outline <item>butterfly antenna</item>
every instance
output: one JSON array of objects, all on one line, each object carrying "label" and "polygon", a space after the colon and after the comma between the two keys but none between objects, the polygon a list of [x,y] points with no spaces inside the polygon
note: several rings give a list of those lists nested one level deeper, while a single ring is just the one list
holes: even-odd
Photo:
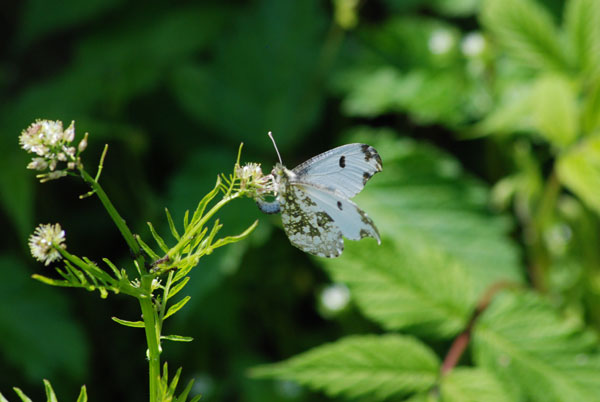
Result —
[{"label": "butterfly antenna", "polygon": [[270,132],[269,130],[268,135],[272,141],[277,154],[279,159],[280,163],[283,164],[280,154],[277,147],[273,136],[271,130]]}]

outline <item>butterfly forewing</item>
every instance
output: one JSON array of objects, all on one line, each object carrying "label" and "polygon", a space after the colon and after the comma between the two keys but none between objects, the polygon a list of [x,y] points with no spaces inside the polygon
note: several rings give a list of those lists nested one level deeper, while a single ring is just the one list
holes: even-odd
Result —
[{"label": "butterfly forewing", "polygon": [[292,170],[296,175],[296,180],[316,185],[340,193],[347,198],[351,198],[362,190],[367,181],[376,173],[382,171],[382,162],[380,156],[374,148],[366,144],[353,143],[341,146],[318,155],[297,166]]}]

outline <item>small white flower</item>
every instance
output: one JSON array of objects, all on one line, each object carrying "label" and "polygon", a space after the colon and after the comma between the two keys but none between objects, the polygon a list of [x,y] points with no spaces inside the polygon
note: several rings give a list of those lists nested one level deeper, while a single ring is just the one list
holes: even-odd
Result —
[{"label": "small white flower", "polygon": [[85,133],[84,138],[79,142],[78,146],[78,150],[79,152],[83,152],[87,147],[88,141],[88,133]]},{"label": "small white flower", "polygon": [[480,32],[471,32],[464,37],[461,43],[461,48],[462,52],[465,56],[472,57],[480,55],[484,51],[486,44],[485,38],[483,36]]},{"label": "small white flower", "polygon": [[451,33],[447,30],[443,29],[438,29],[432,33],[429,39],[428,44],[429,49],[432,53],[438,55],[447,53],[451,49],[454,44],[454,38]]},{"label": "small white flower", "polygon": [[346,285],[339,283],[335,284],[332,284],[326,287],[322,292],[320,296],[321,302],[324,307],[330,312],[334,313],[339,311],[345,308],[348,304],[350,300],[350,292]]},{"label": "small white flower", "polygon": [[[25,130],[23,130],[19,138],[22,148],[28,152],[37,154],[41,158],[33,158],[32,162],[28,165],[28,169],[33,169],[41,171],[48,169],[52,172],[56,170],[59,162],[66,162],[69,170],[77,168],[80,164],[80,160],[75,147],[70,145],[74,139],[75,133],[75,123],[72,121],[67,129],[63,130],[63,125],[61,121],[37,120]],[[66,172],[40,176],[46,181],[54,179],[66,175]],[[80,143],[78,148],[80,153],[84,148],[87,143],[87,132],[85,137]]]},{"label": "small white flower", "polygon": [[67,172],[63,170],[55,170],[57,171],[52,171],[47,173],[38,175],[36,177],[40,178],[40,183],[43,183],[63,177],[67,175]]},{"label": "small white flower", "polygon": [[151,289],[152,293],[153,291],[162,287],[161,282],[159,278],[154,278],[151,283]]},{"label": "small white flower", "polygon": [[58,223],[56,224],[39,225],[29,239],[29,245],[32,256],[37,260],[44,263],[47,266],[52,262],[63,258],[57,248],[65,249],[65,232]]},{"label": "small white flower", "polygon": [[72,121],[68,128],[64,130],[63,135],[64,142],[65,141],[69,143],[73,141],[74,140],[75,132],[75,123],[76,122]]},{"label": "small white flower", "polygon": [[22,148],[31,153],[35,153],[40,156],[44,156],[48,152],[48,148],[45,144],[43,135],[41,135],[42,124],[40,121],[36,121],[36,122],[32,124],[25,130],[23,130],[19,138],[19,143],[21,144]]},{"label": "small white flower", "polygon": [[242,180],[255,179],[262,177],[262,172],[260,164],[254,163],[248,163],[242,167],[238,167],[236,171],[237,176]]},{"label": "small white flower", "polygon": [[32,161],[28,164],[27,168],[30,169],[41,171],[47,169],[48,165],[47,161],[44,158],[38,157],[32,159]]}]

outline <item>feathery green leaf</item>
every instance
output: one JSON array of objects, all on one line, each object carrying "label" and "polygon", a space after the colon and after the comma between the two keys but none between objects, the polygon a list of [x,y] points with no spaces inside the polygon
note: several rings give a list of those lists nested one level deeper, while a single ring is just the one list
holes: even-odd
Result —
[{"label": "feathery green leaf", "polygon": [[570,65],[567,54],[563,45],[562,39],[548,12],[537,2],[530,0],[485,0],[480,15],[481,23],[490,30],[498,41],[506,48],[510,56],[523,62],[528,66],[546,69],[556,69],[568,72]]},{"label": "feathery green leaf", "polygon": [[[325,267],[335,281],[347,283],[357,304],[367,317],[371,318],[389,330],[403,329],[426,336],[446,338],[454,335],[464,329],[474,309],[477,297],[474,288],[472,279],[460,265],[447,256],[431,251],[416,252],[407,246],[401,246],[384,236],[381,247],[374,246],[366,241],[347,247],[342,258],[323,260]],[[374,247],[378,249],[369,251]]]},{"label": "feathery green leaf", "polygon": [[320,346],[283,362],[259,367],[251,370],[254,377],[284,379],[296,381],[313,389],[322,390],[330,396],[342,395],[352,398],[367,396],[373,400],[382,400],[394,396],[402,396],[430,389],[435,383],[438,375],[439,363],[437,356],[425,345],[415,338],[395,334],[382,336],[368,335],[347,337],[336,342]]},{"label": "feathery green leaf", "polygon": [[503,387],[502,383],[492,374],[485,370],[480,368],[471,368],[457,367],[441,379],[441,393],[443,402],[510,402],[513,400]]},{"label": "feathery green leaf", "polygon": [[577,323],[561,319],[555,310],[533,293],[516,294],[512,293],[505,293],[497,296],[480,318],[473,331],[473,356],[476,363],[494,373],[505,382],[507,390],[512,391],[514,400],[526,399],[535,402],[597,401],[600,394],[600,356],[597,345],[597,337],[589,332],[584,332]]}]

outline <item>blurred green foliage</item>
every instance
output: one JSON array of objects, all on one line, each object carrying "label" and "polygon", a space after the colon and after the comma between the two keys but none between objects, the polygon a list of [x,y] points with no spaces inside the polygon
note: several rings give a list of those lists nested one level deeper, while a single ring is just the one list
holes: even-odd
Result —
[{"label": "blurred green foliage", "polygon": [[[346,242],[346,252],[337,260],[312,259],[291,246],[281,230],[279,216],[262,216],[250,200],[241,200],[221,217],[227,235],[236,233],[260,216],[260,226],[248,240],[217,251],[202,261],[187,288],[193,298],[165,330],[194,337],[193,343],[168,345],[163,354],[172,367],[185,366],[184,376],[198,378],[193,393],[215,401],[310,401],[364,398],[370,400],[457,401],[595,401],[600,393],[600,242],[600,2],[593,0],[388,0],[356,1],[281,0],[144,2],[27,0],[7,6],[0,53],[0,217],[5,231],[0,251],[0,374],[0,390],[6,397],[15,385],[37,400],[44,394],[42,377],[50,380],[62,400],[75,400],[84,382],[91,400],[146,401],[145,343],[142,331],[115,325],[110,316],[138,320],[139,311],[114,295],[101,303],[91,294],[45,287],[27,278],[45,268],[30,259],[25,242],[37,223],[60,221],[67,232],[69,250],[94,259],[126,260],[128,251],[95,198],[77,199],[87,189],[72,180],[37,184],[18,145],[17,135],[36,118],[75,120],[78,133],[90,131],[89,155],[99,155],[104,143],[110,144],[101,183],[133,230],[149,240],[146,220],[169,231],[162,211],[167,206],[177,222],[212,187],[217,174],[231,169],[240,141],[246,143],[242,160],[261,162],[266,173],[277,159],[265,132],[272,129],[288,168],[345,141],[368,142],[381,153],[384,168],[355,200],[377,223],[383,241]],[[319,314],[320,297],[330,281],[342,282],[350,289],[351,304],[333,314]],[[457,367],[439,376],[452,344],[469,327],[470,342]],[[474,321],[474,312],[498,282],[512,286],[494,293]]]}]

